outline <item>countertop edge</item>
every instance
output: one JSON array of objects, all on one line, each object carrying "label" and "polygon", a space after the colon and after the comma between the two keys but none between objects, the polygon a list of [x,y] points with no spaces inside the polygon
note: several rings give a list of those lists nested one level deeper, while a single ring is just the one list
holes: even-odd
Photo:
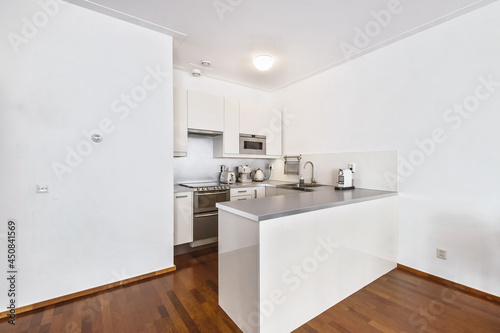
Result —
[{"label": "countertop edge", "polygon": [[218,208],[233,214],[238,215],[256,222],[259,222],[272,219],[288,216],[330,208],[352,204],[364,202],[396,196],[398,196],[398,192],[393,192],[381,191],[382,193],[365,197],[341,201],[338,201],[305,207],[284,211],[262,215],[257,215],[246,212],[242,210],[227,206],[222,203],[216,203],[217,208]]}]

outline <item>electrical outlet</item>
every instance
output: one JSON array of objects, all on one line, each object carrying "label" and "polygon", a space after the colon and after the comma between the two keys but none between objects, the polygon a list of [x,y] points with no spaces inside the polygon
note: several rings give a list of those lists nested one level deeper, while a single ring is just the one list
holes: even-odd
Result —
[{"label": "electrical outlet", "polygon": [[436,251],[436,257],[440,259],[446,260],[447,258],[447,251],[442,249],[437,248]]}]

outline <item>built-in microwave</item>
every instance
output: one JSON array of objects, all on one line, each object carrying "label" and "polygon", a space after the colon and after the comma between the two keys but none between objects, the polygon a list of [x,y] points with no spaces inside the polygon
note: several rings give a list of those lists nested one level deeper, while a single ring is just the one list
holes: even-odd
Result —
[{"label": "built-in microwave", "polygon": [[244,134],[240,134],[239,147],[239,154],[247,154],[266,155],[266,136],[260,135]]}]

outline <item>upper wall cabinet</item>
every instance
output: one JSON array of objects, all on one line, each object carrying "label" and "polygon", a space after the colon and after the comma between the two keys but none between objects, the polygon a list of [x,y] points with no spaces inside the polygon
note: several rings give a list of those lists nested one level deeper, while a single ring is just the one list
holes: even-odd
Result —
[{"label": "upper wall cabinet", "polygon": [[224,122],[223,145],[223,149],[225,154],[239,154],[239,139],[240,127],[239,121],[240,117],[239,112],[240,102],[241,101],[229,98],[225,98],[224,105]]},{"label": "upper wall cabinet", "polygon": [[187,114],[188,116],[187,103],[187,89],[174,88],[173,103],[174,109],[174,113],[173,117],[174,121],[174,157],[182,157],[187,156],[187,145],[188,134],[187,130],[188,124]]},{"label": "upper wall cabinet", "polygon": [[261,134],[261,131],[268,127],[269,127],[269,119],[270,111],[268,107],[263,106],[241,101],[240,104],[240,133],[249,134]]},{"label": "upper wall cabinet", "polygon": [[187,93],[188,119],[188,130],[209,131],[213,131],[222,132],[224,129],[224,97],[207,94],[190,90]]}]

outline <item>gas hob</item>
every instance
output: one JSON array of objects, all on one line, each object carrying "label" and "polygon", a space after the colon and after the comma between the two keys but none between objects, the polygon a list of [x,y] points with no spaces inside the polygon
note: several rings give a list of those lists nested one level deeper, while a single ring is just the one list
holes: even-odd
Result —
[{"label": "gas hob", "polygon": [[179,184],[182,186],[188,187],[200,192],[213,191],[228,190],[230,189],[229,185],[225,184],[221,184],[218,182],[198,182],[196,183],[189,183]]}]

